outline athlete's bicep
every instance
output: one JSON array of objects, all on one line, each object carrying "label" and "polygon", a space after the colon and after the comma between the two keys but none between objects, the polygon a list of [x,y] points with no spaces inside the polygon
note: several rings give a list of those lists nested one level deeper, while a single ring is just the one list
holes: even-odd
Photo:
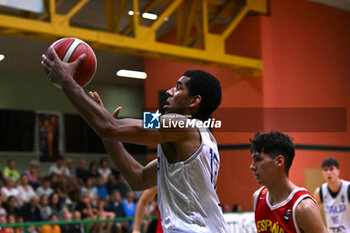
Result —
[{"label": "athlete's bicep", "polygon": [[296,222],[298,226],[302,231],[302,232],[309,233],[327,233],[327,231],[323,222],[322,218],[320,214],[319,208],[315,201],[310,198],[305,198],[300,202],[296,208],[296,212],[295,214],[296,218]]}]

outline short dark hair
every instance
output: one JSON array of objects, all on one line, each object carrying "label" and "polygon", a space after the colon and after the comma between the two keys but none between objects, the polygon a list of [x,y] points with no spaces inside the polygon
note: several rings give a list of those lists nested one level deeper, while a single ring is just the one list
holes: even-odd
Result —
[{"label": "short dark hair", "polygon": [[219,81],[216,77],[209,73],[201,70],[188,70],[182,75],[191,78],[185,83],[189,91],[189,96],[200,95],[202,99],[200,104],[196,118],[203,120],[207,120],[210,116],[217,108],[221,104],[222,93],[221,86]]},{"label": "short dark hair", "polygon": [[13,159],[9,159],[7,162],[8,166],[11,162],[15,162],[14,161]]},{"label": "short dark hair", "polygon": [[275,132],[263,133],[257,132],[252,140],[250,138],[251,146],[251,152],[256,152],[260,153],[263,152],[267,154],[272,158],[274,158],[279,155],[283,156],[285,160],[287,176],[291,167],[295,154],[295,147],[290,136],[277,131]]},{"label": "short dark hair", "polygon": [[326,158],[322,163],[322,168],[333,166],[334,166],[338,169],[339,169],[339,165],[338,161],[334,158],[333,158],[329,157],[331,158]]}]

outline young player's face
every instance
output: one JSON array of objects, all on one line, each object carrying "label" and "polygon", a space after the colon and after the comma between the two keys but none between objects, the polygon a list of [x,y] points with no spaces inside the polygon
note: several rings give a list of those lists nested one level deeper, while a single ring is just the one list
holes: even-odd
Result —
[{"label": "young player's face", "polygon": [[166,113],[174,113],[185,114],[188,109],[191,102],[191,97],[189,97],[189,91],[186,85],[186,83],[191,78],[185,77],[187,76],[182,76],[177,82],[177,83],[176,87],[170,88],[166,93],[168,97],[167,102],[169,103],[164,106]]},{"label": "young player's face", "polygon": [[338,178],[339,180],[339,169],[337,167],[333,166],[327,166],[323,168],[323,175],[327,183],[328,182],[333,182],[337,180]]},{"label": "young player's face", "polygon": [[275,167],[276,169],[275,163],[276,165],[275,160],[271,158],[268,154],[262,152],[257,154],[257,152],[252,154],[252,158],[253,160],[250,166],[250,168],[253,172],[255,176],[258,183],[264,185],[268,186],[271,181],[275,176]]}]

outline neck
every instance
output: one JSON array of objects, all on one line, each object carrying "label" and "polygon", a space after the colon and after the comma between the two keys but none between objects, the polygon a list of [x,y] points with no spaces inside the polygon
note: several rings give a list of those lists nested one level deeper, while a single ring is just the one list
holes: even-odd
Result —
[{"label": "neck", "polygon": [[292,191],[292,190],[296,188],[298,186],[294,185],[287,177],[283,179],[281,179],[270,186],[267,186],[269,193],[269,201],[271,205],[274,205],[279,203],[285,200],[289,195]]},{"label": "neck", "polygon": [[336,192],[339,191],[341,185],[341,181],[339,178],[335,180],[328,183],[328,186],[332,192]]}]

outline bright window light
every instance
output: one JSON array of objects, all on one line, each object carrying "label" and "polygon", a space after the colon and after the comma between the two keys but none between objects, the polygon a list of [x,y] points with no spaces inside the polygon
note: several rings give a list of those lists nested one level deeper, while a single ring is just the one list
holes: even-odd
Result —
[{"label": "bright window light", "polygon": [[142,16],[143,18],[152,20],[156,20],[157,19],[157,15],[152,13],[143,13]]},{"label": "bright window light", "polygon": [[6,55],[0,54],[0,61],[4,60],[5,56]]},{"label": "bright window light", "polygon": [[134,15],[134,12],[132,11],[128,11],[128,15]]},{"label": "bright window light", "polygon": [[132,78],[141,79],[145,79],[147,78],[147,74],[144,72],[137,71],[127,70],[122,69],[122,70],[117,71],[116,75],[118,76]]}]

